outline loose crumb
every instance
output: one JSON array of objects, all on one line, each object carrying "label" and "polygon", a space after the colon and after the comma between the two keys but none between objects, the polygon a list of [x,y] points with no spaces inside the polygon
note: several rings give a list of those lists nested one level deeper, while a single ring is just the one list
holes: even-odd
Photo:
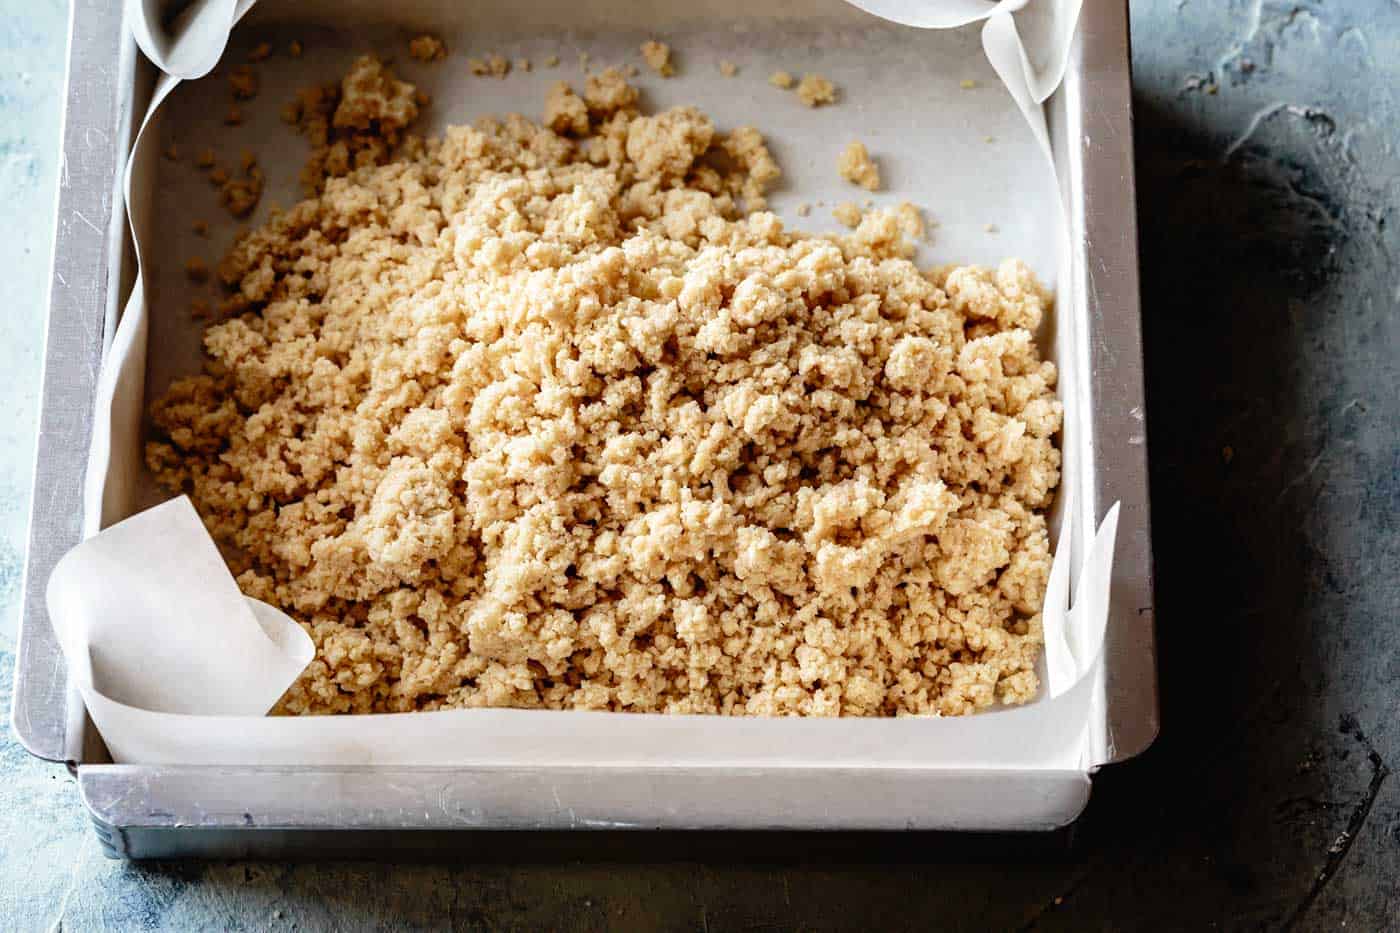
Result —
[{"label": "loose crumb", "polygon": [[675,70],[671,60],[671,49],[668,44],[655,40],[649,40],[641,45],[640,50],[646,65],[654,72],[665,79],[675,75]]},{"label": "loose crumb", "polygon": [[517,70],[525,72],[531,72],[533,67],[531,59],[522,57],[516,59],[514,65]]},{"label": "loose crumb", "polygon": [[152,406],[147,462],[162,485],[191,495],[246,593],[287,610],[311,635],[317,655],[276,709],[289,714],[512,707],[738,715],[956,715],[1034,699],[1050,553],[1045,515],[1060,477],[1055,366],[1041,359],[1033,336],[1049,299],[1023,264],[918,271],[898,211],[872,210],[852,233],[828,238],[789,232],[774,215],[739,205],[749,182],[778,172],[756,128],[725,135],[691,106],[645,114],[605,71],[583,95],[588,130],[570,139],[518,116],[480,121],[425,142],[403,135],[413,119],[412,90],[375,59],[361,59],[341,84],[307,92],[300,129],[314,139],[313,171],[336,168],[319,148],[342,146],[349,169],[327,173],[314,196],[241,236],[218,269],[229,292],[204,336],[209,366],[173,384]]},{"label": "loose crumb", "polygon": [[819,74],[804,74],[797,87],[797,94],[802,103],[808,107],[816,107],[836,102],[837,90],[833,83]]},{"label": "loose crumb", "polygon": [[557,67],[560,63],[560,57],[556,54],[550,54],[544,61],[545,66],[551,68]]},{"label": "loose crumb", "polygon": [[229,180],[229,174],[227,170],[221,166],[215,166],[208,174],[209,181],[216,186],[221,186]]},{"label": "loose crumb", "polygon": [[410,57],[421,62],[436,62],[445,59],[448,53],[445,43],[439,38],[430,34],[424,34],[411,39],[408,47]]},{"label": "loose crumb", "polygon": [[272,53],[272,48],[269,42],[261,42],[248,54],[248,60],[255,63],[263,61],[270,57]]},{"label": "loose crumb", "polygon": [[185,264],[185,271],[188,278],[193,282],[200,283],[207,281],[210,274],[210,268],[203,258],[194,257],[187,260]]},{"label": "loose crumb", "polygon": [[415,120],[420,112],[416,87],[395,77],[391,69],[372,56],[364,56],[357,60],[339,84],[313,85],[300,89],[294,108],[297,130],[311,142],[312,154],[301,171],[302,189],[308,196],[319,193],[329,177],[343,176],[356,169],[381,164],[389,160],[391,149],[400,142],[402,130]]},{"label": "loose crumb", "polygon": [[794,78],[789,72],[783,71],[776,71],[771,74],[768,79],[768,83],[773,86],[782,89],[789,89],[793,87],[796,82]]},{"label": "loose crumb", "polygon": [[906,201],[900,203],[895,210],[895,216],[902,234],[911,241],[919,241],[927,239],[927,229],[920,210],[914,205]]},{"label": "loose crumb", "polygon": [[196,159],[196,164],[199,168],[206,169],[213,167],[216,161],[216,154],[211,148],[205,148],[199,154]]},{"label": "loose crumb", "polygon": [[191,301],[190,311],[192,318],[199,320],[207,319],[211,316],[212,312],[211,306],[208,300],[201,298],[196,298]]},{"label": "loose crumb", "polygon": [[968,90],[975,89],[979,86],[977,81],[970,79],[963,79],[960,83],[960,88],[963,90]]},{"label": "loose crumb", "polygon": [[414,100],[420,109],[425,108],[430,105],[432,100],[431,95],[421,89],[416,89],[414,93]]},{"label": "loose crumb", "polygon": [[1232,462],[1234,455],[1234,451],[1232,446],[1227,445],[1221,448],[1221,454],[1223,462],[1228,465]]},{"label": "loose crumb", "polygon": [[985,231],[989,234],[995,234],[999,233],[999,226],[995,224],[990,224],[990,223],[985,226]]},{"label": "loose crumb", "polygon": [[303,43],[298,40],[291,40],[288,47],[288,51],[291,57],[296,58],[300,58],[303,53],[304,49]]},{"label": "loose crumb", "polygon": [[856,203],[848,201],[839,203],[833,208],[832,214],[837,221],[849,228],[855,229],[862,221],[862,210]]},{"label": "loose crumb", "polygon": [[203,220],[195,220],[192,225],[192,231],[197,235],[203,237],[207,237],[209,230],[209,224]]},{"label": "loose crumb", "polygon": [[179,150],[177,146],[172,143],[164,151],[164,156],[171,161],[178,161],[179,157]]},{"label": "loose crumb", "polygon": [[224,123],[228,125],[240,125],[243,121],[243,115],[241,109],[235,105],[230,107],[226,113],[224,119]]},{"label": "loose crumb", "polygon": [[837,165],[838,171],[842,178],[871,191],[879,190],[881,186],[881,179],[878,167],[870,155],[865,145],[857,140],[847,145],[838,158]]},{"label": "loose crumb", "polygon": [[992,135],[988,135],[984,137],[984,142],[991,144],[996,142],[996,137]]},{"label": "loose crumb", "polygon": [[471,73],[478,76],[489,76],[503,79],[508,75],[511,65],[510,60],[497,54],[493,54],[484,59],[473,58],[468,60],[468,66]]},{"label": "loose crumb", "polygon": [[240,154],[240,168],[246,173],[250,171],[257,163],[257,157],[250,149],[243,149]]},{"label": "loose crumb", "polygon": [[800,217],[806,217],[810,215],[813,206],[809,203],[802,203],[797,207],[796,212]]},{"label": "loose crumb", "polygon": [[578,61],[580,69],[586,72],[589,70],[590,64],[590,57],[589,53],[585,51],[581,51],[578,56]]},{"label": "loose crumb", "polygon": [[736,76],[739,70],[737,65],[733,62],[729,60],[721,60],[718,67],[722,76],[728,78],[732,78]]},{"label": "loose crumb", "polygon": [[633,78],[637,77],[641,73],[637,66],[630,64],[625,67],[624,72],[626,76]]},{"label": "loose crumb", "polygon": [[238,65],[231,70],[228,77],[233,97],[238,100],[246,100],[255,97],[259,88],[259,79],[257,74],[250,65]]}]

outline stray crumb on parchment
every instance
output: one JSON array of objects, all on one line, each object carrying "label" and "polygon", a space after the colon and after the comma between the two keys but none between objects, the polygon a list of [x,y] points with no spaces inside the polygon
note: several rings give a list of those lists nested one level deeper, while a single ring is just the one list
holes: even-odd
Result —
[{"label": "stray crumb on parchment", "polygon": [[838,156],[837,167],[841,177],[870,191],[877,191],[881,186],[881,179],[878,167],[862,142],[852,140]]},{"label": "stray crumb on parchment", "polygon": [[255,97],[258,92],[259,86],[258,75],[250,65],[237,65],[230,71],[228,79],[233,97],[237,100],[246,100]]},{"label": "stray crumb on parchment", "polygon": [[185,262],[185,272],[187,277],[193,282],[200,283],[207,281],[210,274],[210,268],[204,259],[197,257],[192,257]]},{"label": "stray crumb on parchment", "polygon": [[325,179],[314,196],[242,235],[218,268],[229,295],[204,337],[209,366],[175,383],[154,403],[147,463],[165,487],[189,493],[247,593],[285,609],[311,634],[317,655],[277,708],[280,713],[390,712],[469,707],[529,707],[742,715],[955,715],[1033,699],[1050,554],[1045,513],[1059,479],[1057,375],[1032,338],[1049,299],[1023,264],[918,271],[898,212],[871,210],[854,232],[833,238],[789,232],[774,215],[740,207],[749,172],[777,173],[756,128],[735,138],[691,106],[647,113],[605,73],[583,93],[588,131],[569,140],[522,117],[487,118],[426,141],[407,134],[413,91],[371,58],[308,107],[304,130],[365,157],[315,160]]},{"label": "stray crumb on parchment", "polygon": [[294,58],[300,58],[304,51],[304,46],[302,42],[294,39],[289,42],[288,49],[289,55]]},{"label": "stray crumb on parchment", "polygon": [[797,216],[806,217],[810,215],[813,206],[809,203],[801,203],[796,209]]},{"label": "stray crumb on parchment", "polygon": [[849,228],[855,229],[860,224],[862,217],[862,211],[859,205],[853,202],[847,201],[838,203],[832,210],[833,217],[840,223]]},{"label": "stray crumb on parchment", "polygon": [[664,78],[669,78],[675,74],[675,70],[671,60],[671,49],[669,45],[657,40],[650,40],[643,43],[640,48],[643,59],[648,67],[655,73]]},{"label": "stray crumb on parchment", "polygon": [[515,59],[514,66],[517,70],[525,72],[531,72],[533,67],[531,60],[528,58],[523,57]]},{"label": "stray crumb on parchment", "polygon": [[797,86],[797,94],[802,103],[808,107],[815,107],[835,103],[837,96],[837,89],[833,83],[819,74],[804,74]]},{"label": "stray crumb on parchment", "polygon": [[468,59],[468,68],[473,75],[480,76],[488,76],[503,79],[508,75],[511,67],[510,60],[498,54],[492,54],[483,59],[474,58]]},{"label": "stray crumb on parchment", "polygon": [[248,56],[248,61],[256,63],[263,61],[270,57],[272,53],[272,47],[270,43],[266,42],[261,42],[251,50]]},{"label": "stray crumb on parchment", "polygon": [[179,157],[179,150],[177,146],[172,143],[165,149],[163,154],[169,161],[178,161]]},{"label": "stray crumb on parchment", "polygon": [[560,63],[560,57],[556,54],[551,54],[545,58],[544,63],[545,66],[551,68],[557,67]]},{"label": "stray crumb on parchment", "polygon": [[203,237],[207,237],[209,232],[209,224],[203,220],[197,220],[192,223],[192,231],[197,235]]},{"label": "stray crumb on parchment", "polygon": [[216,162],[216,153],[210,148],[205,148],[200,152],[196,158],[196,166],[202,169],[212,168]]},{"label": "stray crumb on parchment", "polygon": [[723,77],[730,78],[734,77],[738,74],[739,68],[734,62],[724,59],[719,62],[718,68],[720,73]]},{"label": "stray crumb on parchment", "polygon": [[224,124],[232,126],[240,125],[243,121],[243,114],[239,106],[233,105],[227,111],[224,118]]},{"label": "stray crumb on parchment", "polygon": [[448,51],[444,42],[436,36],[429,34],[422,34],[409,41],[409,53],[412,58],[422,62],[434,62],[443,60],[447,57]]},{"label": "stray crumb on parchment", "polygon": [[960,88],[963,90],[968,90],[975,89],[979,86],[977,81],[970,79],[963,79],[960,83]]},{"label": "stray crumb on parchment", "polygon": [[768,83],[776,88],[785,89],[791,89],[795,83],[795,79],[789,72],[780,70],[772,73],[768,79]]}]

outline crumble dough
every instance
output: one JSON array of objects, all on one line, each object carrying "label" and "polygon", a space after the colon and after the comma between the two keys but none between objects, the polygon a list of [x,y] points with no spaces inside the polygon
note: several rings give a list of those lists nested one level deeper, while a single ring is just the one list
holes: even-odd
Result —
[{"label": "crumble dough", "polygon": [[917,213],[873,210],[845,237],[798,235],[753,204],[779,172],[756,129],[723,132],[693,107],[641,115],[635,92],[606,72],[579,97],[566,89],[550,97],[561,134],[518,116],[485,120],[427,141],[402,133],[415,112],[414,89],[364,58],[341,85],[315,89],[297,108],[314,146],[314,195],[240,239],[218,270],[231,295],[206,333],[207,372],[177,381],[153,406],[147,461],[163,484],[190,494],[248,594],[283,607],[312,634],[317,657],[278,707],[288,714],[505,706],[738,714],[959,714],[1034,697],[1049,553],[1044,511],[1059,480],[1057,376],[1031,338],[1048,300],[1024,265],[919,271],[909,260]]}]

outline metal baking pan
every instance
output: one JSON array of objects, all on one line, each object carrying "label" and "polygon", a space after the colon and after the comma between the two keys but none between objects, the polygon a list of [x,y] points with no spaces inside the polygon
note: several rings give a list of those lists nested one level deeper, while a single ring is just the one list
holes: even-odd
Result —
[{"label": "metal baking pan", "polygon": [[[1018,816],[1013,802],[1004,825],[966,825],[957,819],[959,800],[993,796],[1010,802],[1056,796],[1058,811],[1077,814],[1088,803],[1088,777],[1048,784],[1014,771],[942,772],[935,786],[920,769],[787,769],[780,779],[761,770],[723,767],[680,769],[565,768],[547,775],[511,768],[290,768],[112,765],[77,696],[67,687],[65,666],[44,608],[44,587],[57,558],[80,540],[84,459],[91,435],[96,374],[135,269],[119,193],[120,171],[155,75],[122,25],[121,4],[76,0],[72,12],[63,156],[30,540],[12,711],[16,735],[33,755],[69,763],[106,852],[117,858],[292,854],[334,844],[336,852],[397,852],[430,837],[438,847],[472,829],[664,828],[669,829],[1054,829]],[[1132,757],[1151,744],[1158,727],[1126,2],[1122,0],[1085,0],[1077,42],[1064,83],[1049,105],[1051,129],[1070,204],[1072,289],[1089,332],[1087,391],[1094,402],[1087,433],[1094,515],[1116,500],[1122,507],[1105,656],[1105,703],[1110,763]]]}]

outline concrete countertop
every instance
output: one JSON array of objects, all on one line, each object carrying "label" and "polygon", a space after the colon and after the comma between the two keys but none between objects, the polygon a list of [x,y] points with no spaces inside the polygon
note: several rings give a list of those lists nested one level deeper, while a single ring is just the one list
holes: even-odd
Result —
[{"label": "concrete countertop", "polygon": [[[1396,206],[1400,201],[1400,6],[1392,1],[1147,0],[1133,3],[1136,130],[1164,722],[1162,738],[1142,759],[1101,773],[1072,850],[914,836],[483,836],[476,861],[450,866],[232,864],[134,865],[102,858],[65,769],[32,760],[8,734],[9,676],[0,677],[0,929],[258,929],[502,927],[829,928],[1389,928],[1400,906],[1400,724],[1400,300]],[[63,0],[0,0],[0,307],[0,494],[0,671],[12,667],[51,234],[67,13]]]}]

